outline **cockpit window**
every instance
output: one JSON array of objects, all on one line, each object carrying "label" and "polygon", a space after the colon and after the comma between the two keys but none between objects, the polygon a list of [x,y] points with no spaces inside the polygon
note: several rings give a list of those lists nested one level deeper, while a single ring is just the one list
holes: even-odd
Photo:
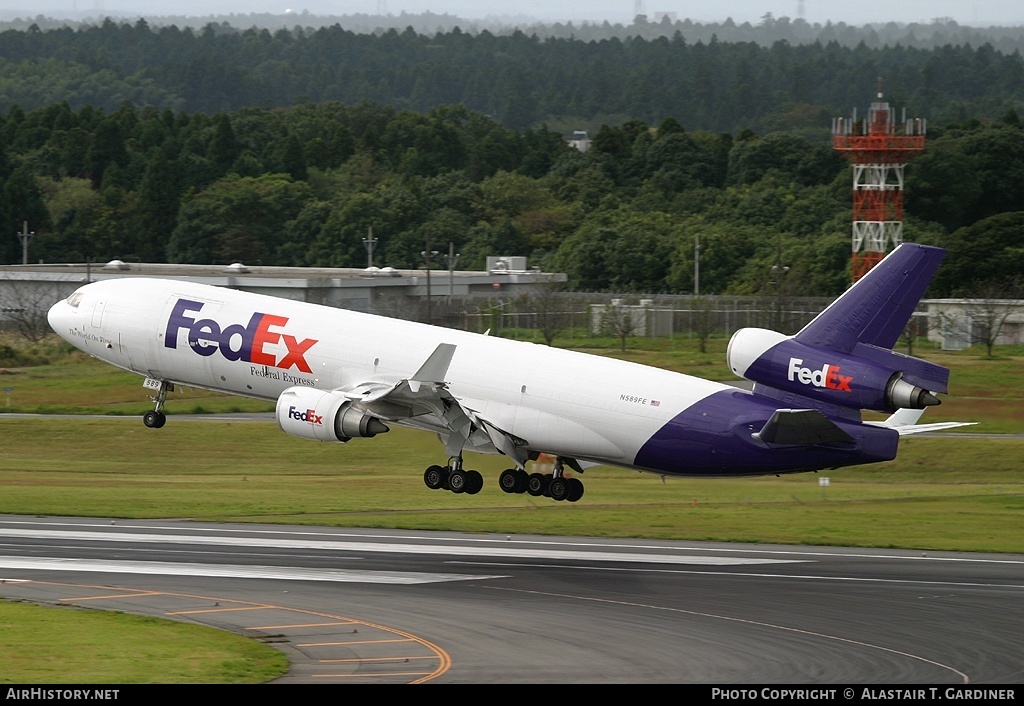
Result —
[{"label": "cockpit window", "polygon": [[83,296],[82,292],[76,291],[69,296],[67,300],[68,305],[74,308],[78,307]]}]

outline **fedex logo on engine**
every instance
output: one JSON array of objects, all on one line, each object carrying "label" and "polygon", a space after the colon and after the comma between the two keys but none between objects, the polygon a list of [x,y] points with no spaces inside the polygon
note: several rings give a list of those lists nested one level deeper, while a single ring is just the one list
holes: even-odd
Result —
[{"label": "fedex logo on engine", "polygon": [[796,358],[790,358],[788,370],[788,380],[816,387],[851,392],[850,383],[854,377],[840,375],[840,366],[826,364],[820,369],[813,370],[802,366],[804,360]]},{"label": "fedex logo on engine", "polygon": [[[307,338],[301,341],[281,330],[288,322],[288,318],[258,312],[254,312],[247,325],[233,324],[223,327],[211,318],[200,319],[188,314],[198,314],[205,305],[201,302],[178,298],[168,319],[164,345],[168,348],[176,349],[179,331],[184,328],[188,333],[188,343],[192,350],[202,356],[209,356],[219,351],[229,361],[241,360],[252,364],[269,366],[287,370],[293,367],[302,372],[311,373],[311,368],[303,356],[319,340]],[[278,346],[282,344],[287,351],[279,357],[266,347]]]},{"label": "fedex logo on engine", "polygon": [[290,406],[288,414],[289,418],[308,423],[312,425],[318,425],[322,426],[323,422],[323,415],[317,415],[313,409],[308,409],[304,411],[300,411],[294,406]]}]

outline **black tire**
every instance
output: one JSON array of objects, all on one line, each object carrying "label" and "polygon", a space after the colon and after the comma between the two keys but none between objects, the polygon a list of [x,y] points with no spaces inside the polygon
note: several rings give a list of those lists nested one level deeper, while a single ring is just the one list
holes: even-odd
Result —
[{"label": "black tire", "polygon": [[429,489],[439,489],[443,488],[447,479],[448,473],[446,468],[436,465],[432,465],[425,470],[424,475],[424,482]]},{"label": "black tire", "polygon": [[159,429],[166,423],[166,416],[161,412],[149,411],[144,414],[143,419],[144,425],[149,428]]},{"label": "black tire", "polygon": [[576,478],[569,478],[569,493],[567,499],[570,502],[576,502],[583,497],[585,488],[583,482]]},{"label": "black tire", "polygon": [[448,488],[454,493],[458,494],[466,492],[468,480],[466,472],[460,469],[451,471],[448,478]]},{"label": "black tire", "polygon": [[478,471],[472,470],[470,471],[466,471],[466,487],[465,492],[468,494],[474,495],[478,493],[482,490],[484,483],[482,475]]},{"label": "black tire", "polygon": [[526,492],[532,496],[537,497],[544,496],[549,486],[550,476],[540,473],[533,473],[528,476],[527,483]]},{"label": "black tire", "polygon": [[499,475],[499,486],[502,491],[510,494],[518,492],[517,488],[519,484],[518,472],[517,469],[506,469]]},{"label": "black tire", "polygon": [[526,493],[529,480],[529,475],[525,470],[519,469],[517,471],[517,484],[515,490],[516,493],[521,494]]},{"label": "black tire", "polygon": [[569,496],[569,483],[567,478],[552,478],[549,485],[549,492],[551,497],[557,501],[565,501]]}]

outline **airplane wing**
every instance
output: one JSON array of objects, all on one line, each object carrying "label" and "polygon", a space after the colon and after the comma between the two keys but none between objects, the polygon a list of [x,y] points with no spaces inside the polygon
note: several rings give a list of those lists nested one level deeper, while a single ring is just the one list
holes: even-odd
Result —
[{"label": "airplane wing", "polygon": [[456,348],[454,344],[441,343],[411,377],[391,382],[375,380],[363,382],[351,387],[336,390],[364,410],[385,420],[437,432],[444,442],[449,456],[458,456],[466,445],[478,450],[492,449],[511,458],[519,468],[524,468],[528,458],[527,441],[503,430],[473,410],[471,401],[458,399],[449,392],[445,378]]},{"label": "airplane wing", "polygon": [[972,425],[976,422],[940,422],[924,424],[916,424],[926,410],[922,409],[899,409],[884,421],[867,421],[866,424],[894,429],[902,436],[910,435]]}]

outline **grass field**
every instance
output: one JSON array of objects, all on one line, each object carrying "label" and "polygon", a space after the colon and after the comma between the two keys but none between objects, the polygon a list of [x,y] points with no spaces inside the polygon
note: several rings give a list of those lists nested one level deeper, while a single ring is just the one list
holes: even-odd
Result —
[{"label": "grass field", "polygon": [[0,601],[0,622],[4,637],[0,644],[0,684],[145,684],[208,683],[229,684],[262,683],[286,673],[288,665],[284,654],[252,639],[200,626],[147,617],[66,607],[56,608]]},{"label": "grass field", "polygon": [[[272,411],[270,403],[183,389],[169,396],[167,427],[148,430],[136,416],[151,408],[138,376],[118,371],[52,340],[26,350],[0,338],[0,411],[51,415],[39,417],[0,416],[0,513],[105,517],[166,518],[514,533],[634,537],[1024,553],[1024,438],[1008,435],[1024,433],[1024,349],[1005,349],[992,361],[974,351],[914,353],[952,368],[951,395],[925,419],[979,421],[965,431],[1005,435],[988,438],[958,435],[904,438],[897,461],[816,474],[736,479],[665,479],[620,469],[596,468],[585,473],[586,494],[578,504],[499,492],[495,473],[505,466],[500,457],[467,455],[467,463],[485,473],[485,490],[475,497],[425,489],[421,469],[443,459],[443,448],[432,435],[395,428],[389,434],[344,444],[320,444],[287,436],[272,422],[191,421],[175,414]],[[7,638],[0,647],[1,683],[235,683],[267,681],[286,670],[281,654],[264,644],[217,631],[133,616],[0,602],[0,627]],[[574,339],[574,347],[713,379],[730,380],[724,361],[725,341],[713,340],[705,354],[692,341],[637,340],[622,354],[614,341]],[[106,416],[69,418],[54,413]]]},{"label": "grass field", "polygon": [[[169,396],[167,427],[150,431],[134,417],[152,406],[138,376],[113,369],[53,340],[24,355],[44,365],[27,366],[3,377],[3,388],[12,388],[9,412],[110,414],[110,418],[0,417],[4,442],[0,450],[0,512],[113,517],[184,517],[200,519],[497,532],[519,532],[877,546],[1012,552],[1024,551],[1022,515],[1024,440],[1008,434],[1024,434],[1024,349],[1003,349],[999,358],[986,360],[975,351],[951,353],[925,349],[914,353],[952,368],[951,391],[941,406],[928,410],[925,421],[959,420],[980,422],[964,431],[1005,435],[1000,437],[955,436],[903,438],[897,461],[815,474],[733,479],[665,479],[615,468],[592,468],[585,476],[586,496],[577,504],[498,492],[495,476],[506,465],[502,457],[467,454],[467,464],[485,473],[486,489],[475,497],[425,489],[420,476],[427,465],[444,461],[442,447],[432,435],[395,428],[387,435],[340,444],[320,444],[284,435],[273,422],[221,422],[175,419],[175,413],[271,411],[269,403],[193,390],[180,390]],[[691,340],[639,339],[623,354],[608,340],[575,338],[574,347],[714,379],[730,379],[724,364],[726,340],[712,340],[705,354]],[[818,479],[827,475],[831,483],[824,489]]]}]

